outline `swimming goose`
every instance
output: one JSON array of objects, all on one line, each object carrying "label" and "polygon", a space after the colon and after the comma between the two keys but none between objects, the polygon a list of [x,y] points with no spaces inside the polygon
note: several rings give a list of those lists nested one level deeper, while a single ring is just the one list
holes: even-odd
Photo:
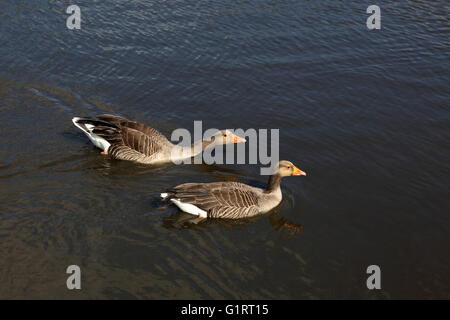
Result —
[{"label": "swimming goose", "polygon": [[103,150],[102,154],[107,155],[114,159],[132,161],[147,164],[161,163],[185,159],[195,156],[207,148],[225,144],[234,143],[245,142],[245,139],[237,136],[227,130],[223,130],[219,131],[209,139],[198,141],[190,146],[182,147],[174,145],[163,135],[157,130],[139,122],[131,121],[125,118],[108,114],[104,114],[93,118],[88,118],[74,117],[72,120],[75,126],[82,130],[88,137],[94,145]]},{"label": "swimming goose", "polygon": [[215,218],[236,219],[250,217],[270,211],[280,203],[282,199],[282,195],[280,186],[281,178],[287,176],[306,176],[306,173],[297,168],[289,161],[283,160],[278,163],[275,173],[270,177],[266,188],[264,189],[253,187],[242,183],[234,182],[192,183],[187,183],[179,185],[161,194],[161,198],[173,202],[180,210],[197,216],[201,218]]}]

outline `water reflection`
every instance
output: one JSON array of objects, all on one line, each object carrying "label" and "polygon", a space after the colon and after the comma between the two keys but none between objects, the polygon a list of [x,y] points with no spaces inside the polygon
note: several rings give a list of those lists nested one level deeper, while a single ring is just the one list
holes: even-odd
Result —
[{"label": "water reflection", "polygon": [[[199,218],[190,214],[178,211],[168,217],[163,219],[163,226],[168,229],[174,228],[178,229],[191,228],[197,228],[199,229],[208,226],[218,225],[229,228],[233,228],[247,225],[263,218],[268,218],[269,222],[274,230],[286,236],[293,236],[301,234],[303,229],[303,225],[289,220],[282,216],[280,208],[278,207],[267,214],[262,215],[250,218],[238,219],[207,219]],[[167,208],[169,205],[160,208],[163,209]]]},{"label": "water reflection", "polygon": [[273,210],[273,211],[269,216],[269,221],[273,229],[279,232],[288,236],[294,236],[299,234],[303,232],[303,225],[289,220],[281,215],[279,207],[278,207]]}]

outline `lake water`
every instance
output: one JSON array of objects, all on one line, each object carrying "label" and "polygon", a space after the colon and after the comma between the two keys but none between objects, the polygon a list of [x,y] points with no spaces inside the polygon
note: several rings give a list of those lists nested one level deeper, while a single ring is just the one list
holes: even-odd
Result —
[{"label": "lake water", "polygon": [[[449,1],[381,1],[382,29],[369,31],[366,26],[368,1],[245,0],[50,1],[31,1],[4,1],[0,2],[0,96],[0,298],[27,298],[98,299],[102,298],[189,299],[341,299],[450,298],[450,218],[449,205],[450,147],[450,80]],[[149,124],[169,136],[175,128],[193,129],[193,120],[202,120],[204,128],[280,129],[280,158],[292,161],[309,176],[288,178],[282,181],[284,201],[272,213],[241,222],[211,221],[194,225],[174,207],[161,205],[156,196],[166,188],[184,182],[233,180],[263,185],[268,178],[259,174],[260,165],[205,165],[149,167],[107,160],[70,121],[73,116],[92,116],[102,113],[114,113]],[[66,267],[77,264],[82,269],[82,291],[66,289]],[[74,2],[81,7],[81,30],[66,29],[66,7]],[[378,265],[381,269],[381,290],[367,290],[367,266]]]}]

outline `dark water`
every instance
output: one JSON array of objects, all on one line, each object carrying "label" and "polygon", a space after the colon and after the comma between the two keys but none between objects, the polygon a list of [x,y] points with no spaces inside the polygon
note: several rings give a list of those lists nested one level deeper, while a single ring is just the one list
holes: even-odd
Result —
[{"label": "dark water", "polygon": [[[0,1],[0,110],[1,114],[0,157],[0,298],[230,298],[234,299],[369,298],[450,298],[450,241],[449,178],[450,174],[449,7],[448,1],[382,1],[382,30],[368,32],[366,24],[368,2],[278,0],[68,1]],[[281,142],[280,158],[291,160],[309,174],[304,178],[288,178],[283,181],[284,201],[272,214],[236,224],[217,222],[192,225],[174,207],[162,208],[155,195],[165,188],[182,182],[231,180],[265,182],[257,165],[173,166],[148,167],[105,160],[69,120],[74,116],[89,116],[105,113],[115,113],[150,124],[168,135],[176,128],[193,128],[193,120],[203,120],[204,127],[227,128],[280,128]],[[65,269],[74,263],[82,269],[82,291],[67,291]],[[75,2],[82,9],[82,30],[67,30],[65,8]],[[366,286],[366,266],[380,265],[382,290],[369,291]]]}]

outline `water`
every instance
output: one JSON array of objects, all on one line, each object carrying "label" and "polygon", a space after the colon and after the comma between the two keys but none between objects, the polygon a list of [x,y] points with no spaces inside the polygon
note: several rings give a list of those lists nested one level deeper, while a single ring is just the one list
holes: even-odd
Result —
[{"label": "water", "polygon": [[[94,1],[76,0],[82,11],[82,30],[67,30],[65,12],[69,1],[1,1],[0,6],[0,110],[1,114],[0,157],[0,298],[164,298],[298,299],[309,298],[450,298],[449,135],[449,4],[445,1],[394,1],[382,4],[382,31],[366,30],[366,2],[267,0]],[[147,123],[168,135],[176,128],[193,129],[193,120],[203,120],[204,128],[280,128],[281,142],[280,158],[291,160],[309,176],[283,179],[284,202],[271,214],[235,224],[217,221],[192,226],[174,207],[164,207],[157,201],[157,192],[182,182],[234,180],[264,184],[257,165],[171,166],[148,167],[106,160],[69,121],[74,116],[91,116],[101,113],[115,113]],[[66,289],[66,267],[75,264],[82,269],[82,291]],[[368,291],[366,268],[373,263],[382,267],[382,290]]]}]

